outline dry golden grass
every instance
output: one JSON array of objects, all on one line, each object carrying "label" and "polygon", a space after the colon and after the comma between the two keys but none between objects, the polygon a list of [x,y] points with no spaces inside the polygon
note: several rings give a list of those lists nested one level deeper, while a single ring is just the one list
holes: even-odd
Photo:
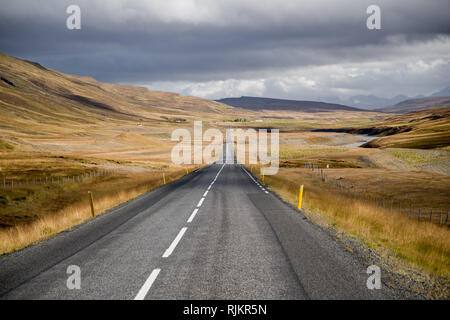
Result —
[{"label": "dry golden grass", "polygon": [[425,149],[444,148],[450,146],[450,107],[439,108],[431,109],[405,114],[393,116],[368,128],[376,129],[385,128],[389,130],[400,129],[400,133],[388,135],[369,142],[372,147],[391,148],[416,148]]},{"label": "dry golden grass", "polygon": [[311,157],[318,156],[323,156],[335,153],[341,153],[349,150],[349,148],[342,147],[328,146],[302,146],[302,148],[285,145],[280,145],[280,159],[298,159]]},{"label": "dry golden grass", "polygon": [[41,129],[36,124],[36,120],[48,127],[43,129],[44,133],[48,129],[59,132],[64,129],[57,127],[62,123],[71,126],[79,124],[94,124],[100,121],[113,122],[162,122],[162,117],[169,115],[171,117],[192,118],[192,110],[198,115],[202,114],[206,118],[220,116],[225,113],[231,114],[232,107],[213,101],[194,97],[183,96],[173,93],[149,90],[141,87],[102,83],[91,78],[70,75],[51,70],[39,65],[35,64],[0,53],[0,71],[1,75],[16,86],[12,86],[0,81],[0,103],[3,112],[0,116],[0,123],[7,127],[18,128],[30,132],[29,125],[33,126],[38,134]]},{"label": "dry golden grass", "polygon": [[363,240],[366,245],[375,247],[380,246],[390,249],[400,258],[431,273],[448,278],[450,277],[450,245],[449,238],[450,232],[447,227],[442,227],[426,222],[418,222],[380,208],[376,208],[370,203],[359,200],[355,200],[345,194],[341,193],[331,185],[320,181],[317,177],[312,176],[307,169],[281,168],[278,174],[274,176],[266,176],[265,181],[268,186],[293,205],[297,205],[299,184],[305,185],[303,208],[313,217],[315,212],[319,214],[315,219],[323,219],[326,224],[334,226]]},{"label": "dry golden grass", "polygon": [[401,200],[403,212],[406,212],[411,203],[416,209],[428,210],[432,208],[435,213],[440,211],[447,212],[450,208],[450,178],[445,175],[421,171],[412,171],[390,170],[370,168],[343,168],[339,169],[326,169],[326,177],[331,181],[335,180],[348,189],[363,195],[369,195],[376,198],[389,200],[394,200],[394,210],[397,211]]},{"label": "dry golden grass", "polygon": [[[84,194],[83,198],[72,199],[71,203],[58,211],[51,214],[39,215],[38,218],[29,223],[23,224],[18,224],[12,227],[4,228],[0,228],[0,255],[14,251],[25,247],[31,244],[53,236],[62,231],[70,229],[74,226],[78,225],[91,218],[91,212],[87,192],[83,192]],[[107,210],[127,201],[131,200],[142,194],[147,192],[163,184],[162,171],[161,172],[139,173],[128,173],[119,178],[109,181],[108,184],[91,182],[91,184],[82,189],[88,188],[93,191],[96,215],[101,214]],[[166,179],[167,183],[177,179],[185,175],[185,169],[173,169],[166,172]]]},{"label": "dry golden grass", "polygon": [[331,142],[331,139],[330,139],[326,137],[314,136],[316,137],[310,137],[305,139],[307,143],[312,144],[326,144]]}]

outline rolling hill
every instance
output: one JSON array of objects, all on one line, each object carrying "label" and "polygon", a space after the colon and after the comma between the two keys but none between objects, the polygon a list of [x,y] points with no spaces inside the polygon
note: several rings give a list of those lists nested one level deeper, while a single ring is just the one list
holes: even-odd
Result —
[{"label": "rolling hill", "polygon": [[377,147],[418,148],[422,149],[443,148],[450,146],[450,106],[444,108],[440,108],[424,110],[400,115],[393,116],[370,127],[355,129],[347,132],[381,136],[380,138],[373,140],[364,145],[364,147]]},{"label": "rolling hill", "polygon": [[65,74],[45,67],[38,63],[16,58],[0,53],[0,130],[9,127],[13,127],[27,131],[31,122],[52,127],[57,130],[63,124],[87,124],[99,121],[117,120],[146,121],[161,121],[162,118],[178,117],[189,118],[194,113],[198,115],[204,114],[217,115],[231,110],[231,107],[214,101],[171,93],[151,90],[141,87],[98,82],[92,78]]},{"label": "rolling hill", "polygon": [[317,112],[346,111],[365,111],[360,109],[343,105],[323,102],[290,100],[254,97],[243,96],[239,98],[226,98],[215,101],[235,107],[254,111],[267,110],[280,110],[287,111],[310,112],[312,113]]}]

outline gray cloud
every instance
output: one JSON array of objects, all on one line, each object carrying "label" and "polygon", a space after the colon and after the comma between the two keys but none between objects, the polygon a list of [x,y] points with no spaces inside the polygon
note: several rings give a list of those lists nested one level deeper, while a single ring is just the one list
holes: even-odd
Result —
[{"label": "gray cloud", "polygon": [[[377,0],[382,12],[382,31],[370,31],[365,26],[367,6],[373,1],[290,0],[278,1],[249,0],[208,1],[204,0],[126,1],[122,0],[96,1],[76,1],[82,11],[82,30],[70,31],[65,28],[66,8],[75,1],[48,0],[36,1],[2,1],[0,16],[0,50],[9,54],[37,61],[63,72],[92,76],[101,81],[141,84],[154,88],[164,88],[216,98],[220,95],[235,95],[240,93],[272,95],[292,98],[334,95],[344,96],[353,93],[393,94],[414,92],[421,93],[431,90],[430,85],[446,86],[450,57],[450,25],[447,14],[449,7],[448,0]],[[431,69],[415,69],[410,66],[419,65],[421,60],[425,64],[435,61],[444,61]]]}]

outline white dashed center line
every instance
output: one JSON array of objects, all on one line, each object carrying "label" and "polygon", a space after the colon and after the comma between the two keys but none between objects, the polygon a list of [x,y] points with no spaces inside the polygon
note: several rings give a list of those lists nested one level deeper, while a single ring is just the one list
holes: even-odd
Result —
[{"label": "white dashed center line", "polygon": [[[142,287],[139,291],[134,300],[144,300],[147,294],[154,282],[161,270],[162,269],[154,269]],[[224,163],[221,168],[213,180],[208,187],[200,201],[198,202],[197,206],[192,213],[187,221],[188,223],[192,222],[203,203],[209,191],[220,174],[225,165]],[[173,241],[169,247],[164,253],[162,257],[165,258],[169,257],[175,249],[178,244],[182,238],[188,227],[183,227]]]},{"label": "white dashed center line", "polygon": [[203,202],[205,199],[203,196],[197,205],[197,207],[202,207],[200,206],[204,203]]},{"label": "white dashed center line", "polygon": [[183,236],[187,229],[187,227],[183,227],[178,234],[169,247],[164,253],[162,257],[165,258],[169,257]]},{"label": "white dashed center line", "polygon": [[152,285],[161,270],[162,269],[154,269],[142,287],[136,296],[134,300],[144,300],[144,299]]},{"label": "white dashed center line", "polygon": [[199,209],[197,207],[192,213],[187,222],[189,223],[192,222],[192,221],[197,213]]}]

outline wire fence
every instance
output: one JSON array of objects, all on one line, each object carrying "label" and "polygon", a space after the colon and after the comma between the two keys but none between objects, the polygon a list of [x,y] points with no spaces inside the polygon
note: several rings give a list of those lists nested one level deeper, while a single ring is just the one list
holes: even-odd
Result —
[{"label": "wire fence", "polygon": [[381,209],[406,216],[411,219],[415,219],[418,221],[426,221],[446,226],[449,226],[449,210],[428,208],[421,207],[411,201],[413,200],[405,199],[399,199],[384,197],[377,197],[366,190],[358,190],[352,186],[352,188],[344,184],[338,179],[329,179],[326,173],[326,169],[320,168],[313,163],[305,163],[304,168],[309,169],[313,172],[318,174],[323,182],[333,184],[334,186],[348,197],[371,205],[377,209]]},{"label": "wire fence", "polygon": [[88,179],[115,174],[120,170],[118,169],[109,169],[107,170],[99,170],[91,171],[78,175],[56,176],[43,175],[45,176],[36,176],[32,178],[26,179],[17,179],[9,178],[3,175],[1,183],[1,188],[6,189],[12,189],[28,187],[42,185],[58,185],[69,184],[82,183]]}]

